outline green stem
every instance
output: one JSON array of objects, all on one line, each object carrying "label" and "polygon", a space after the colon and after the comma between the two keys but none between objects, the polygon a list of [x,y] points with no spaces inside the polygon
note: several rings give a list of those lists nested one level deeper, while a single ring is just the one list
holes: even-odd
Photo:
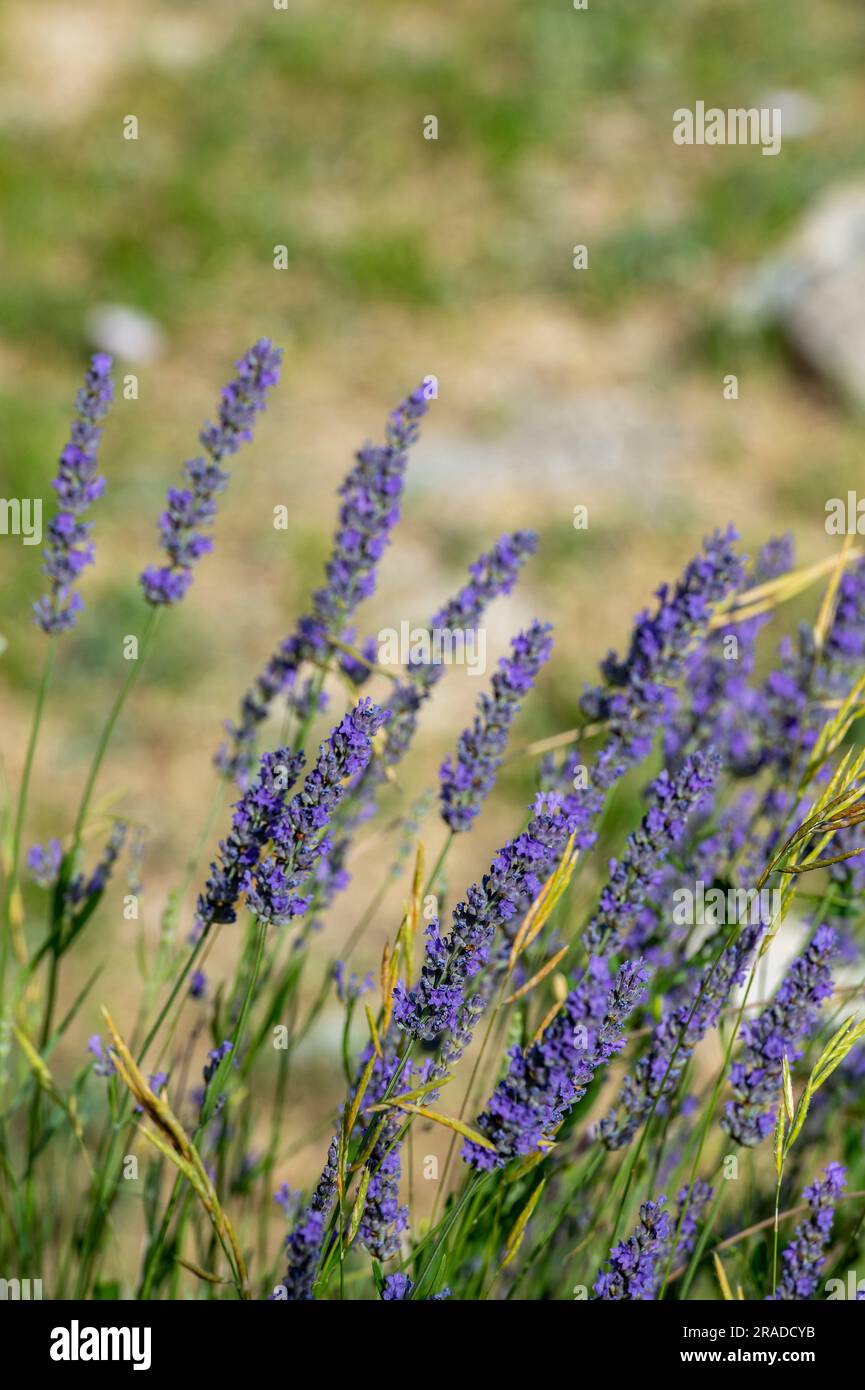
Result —
[{"label": "green stem", "polygon": [[[71,847],[66,858],[67,874],[72,872],[80,846],[85,823],[97,778],[114,730],[127,698],[137,678],[152,637],[158,613],[158,608],[151,608],[147,615],[137,658],[129,663],[129,668],[102,730],[85,784],[74,827]],[[63,929],[64,919],[63,892],[58,892],[55,897],[59,905],[51,930],[52,942],[48,984],[40,1032],[40,1047],[44,1046],[51,1034],[59,984],[59,964],[63,951]],[[32,1164],[42,1094],[37,1088],[32,1116],[33,1122],[28,1157],[28,1172]]]},{"label": "green stem", "polygon": [[780,1214],[780,1199],[783,1170],[777,1176],[775,1199],[773,1237],[773,1272],[772,1283],[774,1296],[777,1291],[777,1276],[779,1237]]},{"label": "green stem", "polygon": [[141,639],[138,657],[128,663],[129,668],[102,730],[83,792],[73,832],[73,841],[69,862],[73,862],[81,841],[84,826],[98,775],[119,717],[128,696],[137,679],[152,638],[159,611],[157,607],[151,607],[147,614]]},{"label": "green stem", "polygon": [[193,965],[204,945],[208,934],[205,929],[195,943],[184,964],[177,976],[170,992],[159,1014],[147,1035],[139,1051],[137,1062],[141,1064],[173,1005]]},{"label": "green stem", "polygon": [[424,898],[431,892],[444,864],[446,858],[455,838],[455,832],[450,830],[443,844],[438,857],[429,875],[423,891]]},{"label": "green stem", "polygon": [[2,934],[0,945],[0,1001],[4,998],[8,948],[13,922],[14,903],[18,880],[19,859],[31,777],[37,743],[46,699],[56,655],[57,636],[50,638],[36,701],[25,758],[14,825],[6,890],[6,930]]},{"label": "green stem", "polygon": [[[237,1054],[244,1033],[262,962],[268,924],[259,921],[257,925],[257,938],[254,962],[249,977],[239,1018],[231,1039],[231,1049],[223,1058],[210,1080],[198,1123],[191,1142],[195,1144],[212,1115],[223,1081]],[[158,1258],[163,1247],[184,1180],[181,1174],[176,1180],[156,1238],[148,1250],[143,1277],[138,1297],[144,1301],[149,1297],[155,1276]]]}]

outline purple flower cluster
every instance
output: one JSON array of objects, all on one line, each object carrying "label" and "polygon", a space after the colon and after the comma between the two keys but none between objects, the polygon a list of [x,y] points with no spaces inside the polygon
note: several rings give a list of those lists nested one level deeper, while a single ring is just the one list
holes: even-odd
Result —
[{"label": "purple flower cluster", "polygon": [[[126,841],[128,830],[127,823],[116,821],[99,861],[90,875],[76,874],[71,878],[65,888],[65,901],[69,908],[75,908],[104,892],[118,858]],[[28,851],[27,864],[34,881],[39,886],[46,889],[54,887],[59,878],[63,859],[62,847],[59,840],[53,839],[45,846],[35,845]]]},{"label": "purple flower cluster", "polygon": [[[666,1195],[655,1201],[649,1200],[640,1207],[640,1222],[633,1235],[612,1249],[609,1258],[610,1269],[600,1271],[593,1290],[599,1299],[619,1301],[650,1301],[656,1298],[659,1285],[678,1223],[674,1224],[666,1207]],[[688,1210],[679,1230],[676,1254],[681,1257],[692,1251],[697,1226],[713,1190],[702,1181],[696,1181],[690,1194],[687,1186],[678,1193],[679,1218],[687,1201]]]},{"label": "purple flower cluster", "polygon": [[703,553],[691,560],[672,591],[664,584],[657,591],[658,605],[654,616],[645,611],[637,616],[627,656],[621,660],[612,651],[600,667],[606,684],[588,689],[580,700],[583,713],[591,721],[600,721],[608,727],[606,738],[585,781],[579,747],[567,754],[558,770],[550,759],[543,766],[543,787],[562,791],[564,809],[577,831],[576,847],[588,849],[595,841],[595,824],[604,806],[604,795],[627,771],[647,758],[658,731],[667,727],[678,709],[676,685],[685,672],[688,656],[704,637],[714,607],[743,583],[743,562],[732,547],[737,534],[731,526],[726,532],[717,531],[704,541]]},{"label": "purple flower cluster", "polygon": [[215,1074],[224,1058],[230,1054],[233,1048],[232,1040],[225,1040],[214,1049],[208,1051],[206,1064],[203,1069],[203,1076],[206,1086]]},{"label": "purple flower cluster", "polygon": [[385,446],[366,445],[358,452],[356,465],[339,488],[342,501],[331,555],[326,566],[327,583],[313,595],[313,613],[300,619],[295,632],[281,644],[242,701],[239,723],[226,723],[231,745],[224,745],[217,755],[217,764],[224,774],[243,781],[252,763],[255,737],[278,695],[285,694],[299,707],[296,686],[299,669],[306,660],[325,661],[331,653],[331,638],[339,638],[356,606],[374,592],[377,566],[397,521],[409,450],[419,435],[419,422],[428,407],[423,387],[412,393],[388,418]]},{"label": "purple flower cluster", "polygon": [[429,924],[424,966],[418,984],[410,990],[401,983],[395,988],[394,1019],[397,1026],[419,1038],[432,1042],[441,1032],[456,1030],[468,983],[487,962],[495,931],[504,926],[535,897],[561,857],[570,835],[570,822],[562,813],[559,798],[541,794],[536,800],[533,817],[524,831],[499,851],[487,875],[469,889],[466,899],[455,907],[451,934],[442,938],[437,919]]},{"label": "purple flower cluster", "polygon": [[354,971],[347,977],[345,961],[338,960],[333,964],[332,975],[339,1001],[344,1004],[352,1004],[372,989],[372,976],[370,972],[361,980]]},{"label": "purple flower cluster", "polygon": [[[342,828],[335,834],[331,851],[321,860],[316,880],[314,913],[322,913],[350,881],[345,866],[354,829],[374,814],[377,789],[386,779],[385,768],[394,766],[406,755],[415,731],[420,708],[431,695],[446,666],[440,663],[409,662],[407,681],[398,682],[387,703],[389,718],[385,728],[383,758],[371,764],[355,789],[353,812],[343,817]],[[526,558],[535,550],[537,542],[533,532],[515,532],[500,539],[491,551],[470,566],[470,582],[430,620],[429,630],[475,631],[487,606],[497,597],[509,593]],[[312,919],[310,930],[318,924]]]},{"label": "purple flower cluster", "polygon": [[791,1064],[803,1054],[796,1041],[816,1027],[821,1002],[831,995],[833,986],[829,962],[837,951],[837,935],[833,928],[824,925],[818,928],[806,951],[793,962],[772,1004],[757,1017],[743,1024],[741,1035],[744,1046],[741,1058],[732,1064],[730,1077],[735,1099],[728,1103],[722,1122],[723,1128],[738,1142],[750,1148],[758,1144],[773,1131],[784,1055]]},{"label": "purple flower cluster", "polygon": [[[758,731],[764,704],[763,692],[749,683],[754,667],[757,635],[770,620],[770,615],[763,614],[737,622],[733,619],[716,632],[708,635],[686,658],[684,684],[687,697],[664,729],[663,747],[666,766],[674,769],[689,747],[712,745],[719,751],[728,770],[735,776],[751,776],[762,767],[767,751]],[[792,538],[788,535],[769,541],[761,550],[740,596],[745,602],[749,590],[773,580],[791,569],[795,560]]]},{"label": "purple flower cluster", "polygon": [[93,1034],[87,1042],[87,1050],[94,1059],[93,1071],[94,1075],[107,1078],[114,1074],[115,1067],[109,1052],[105,1048],[99,1034]]},{"label": "purple flower cluster", "polygon": [[198,437],[207,455],[190,460],[184,466],[185,487],[168,489],[166,508],[159,520],[161,544],[169,559],[168,565],[146,567],[140,578],[146,601],[155,606],[175,604],[183,598],[192,582],[192,571],[196,562],[213,548],[213,541],[200,530],[212,524],[216,514],[216,498],[227,486],[230,475],[219,466],[223,459],[239,451],[242,444],[251,440],[256,417],[265,407],[268,390],[278,381],[282,352],[265,338],[258,340],[236,364],[237,376],[223,389],[217,423],[206,423]]},{"label": "purple flower cluster", "polygon": [[[481,555],[469,568],[469,580],[452,599],[433,615],[428,624],[428,632],[472,632],[476,630],[487,607],[495,598],[510,594],[524,561],[537,551],[537,534],[531,531],[518,531],[502,536],[489,552]],[[405,755],[416,730],[419,711],[445,672],[443,663],[411,658],[407,670],[408,679],[398,684],[389,701],[393,717],[387,730],[384,759],[388,765],[396,765]]]},{"label": "purple flower cluster", "polygon": [[297,891],[308,878],[329,846],[327,829],[334,812],[344,796],[347,780],[363,771],[371,757],[373,736],[385,721],[387,714],[368,699],[361,699],[350,714],[346,715],[320,748],[316,765],[306,778],[302,789],[276,817],[270,831],[271,849],[257,864],[247,886],[247,902],[261,921],[281,925],[306,911],[310,900]]},{"label": "purple flower cluster", "polygon": [[598,756],[591,780],[601,788],[609,787],[629,767],[644,760],[650,750],[655,731],[675,714],[676,705],[674,686],[684,670],[687,656],[704,632],[715,605],[740,586],[744,579],[743,563],[732,546],[738,535],[731,526],[726,532],[717,531],[704,542],[704,552],[691,561],[672,591],[664,584],[657,590],[658,604],[653,616],[646,610],[637,618],[628,653],[622,660],[612,651],[600,666],[606,685],[587,691],[582,700],[583,711],[590,719],[605,721],[610,726],[610,737]]},{"label": "purple flower cluster", "polygon": [[663,770],[648,791],[649,807],[638,829],[629,835],[622,861],[610,860],[610,877],[600,896],[598,907],[587,928],[585,939],[589,950],[615,954],[622,946],[634,948],[637,922],[648,897],[660,881],[662,864],[683,838],[690,817],[704,807],[720,769],[720,760],[713,750],[690,756],[674,776]]},{"label": "purple flower cluster", "polygon": [[[408,1225],[408,1208],[400,1204],[399,1193],[401,1174],[401,1145],[397,1140],[404,1116],[392,1110],[384,1121],[366,1165],[371,1174],[358,1235],[365,1247],[375,1258],[384,1261],[398,1253],[400,1234]],[[377,1061],[370,1086],[364,1098],[364,1110],[382,1099],[400,1064],[396,1046],[386,1046],[383,1060]],[[410,1070],[402,1074],[404,1083],[409,1085]]]},{"label": "purple flower cluster", "polygon": [[767,923],[761,921],[744,927],[712,966],[692,965],[681,993],[685,1002],[669,1006],[652,1032],[648,1047],[624,1082],[615,1105],[598,1126],[598,1135],[608,1149],[619,1149],[629,1144],[643,1121],[656,1107],[661,1111],[675,1091],[694,1049],[710,1029],[715,1027],[734,989],[741,983]]},{"label": "purple flower cluster", "polygon": [[204,890],[198,899],[196,920],[199,930],[208,928],[214,923],[230,923],[236,920],[238,899],[249,887],[263,847],[271,838],[273,828],[284,808],[288,793],[296,782],[304,763],[303,753],[293,754],[285,747],[262,756],[257,777],[236,804],[228,837],[220,843],[218,860],[211,864],[211,872]]},{"label": "purple flower cluster", "polygon": [[600,1299],[619,1301],[642,1301],[655,1299],[661,1266],[669,1251],[670,1229],[670,1216],[666,1208],[666,1196],[661,1196],[657,1201],[649,1200],[640,1207],[640,1222],[632,1236],[612,1248],[609,1258],[610,1269],[599,1273],[594,1286],[595,1295]]},{"label": "purple flower cluster", "polygon": [[35,843],[27,853],[27,865],[34,882],[43,889],[48,889],[54,886],[59,876],[63,855],[61,842],[54,837],[44,846]]},{"label": "purple flower cluster", "polygon": [[826,640],[825,653],[830,665],[859,663],[865,653],[865,563],[861,559],[856,565],[845,571],[839,584],[834,615]]},{"label": "purple flower cluster", "polygon": [[82,519],[88,508],[105,490],[105,479],[97,475],[97,455],[101,432],[98,422],[105,416],[113,399],[110,357],[101,353],[94,355],[76,400],[76,416],[69,439],[60,456],[57,476],[53,483],[59,507],[48,528],[48,544],[43,552],[43,572],[50,581],[49,593],[34,604],[34,622],[47,634],[59,634],[72,628],[84,603],[72,587],[86,566],[94,561],[94,549],[89,539],[91,524]]},{"label": "purple flower cluster", "polygon": [[374,1172],[369,1184],[363,1215],[359,1229],[359,1236],[366,1249],[376,1258],[383,1261],[395,1255],[399,1249],[399,1234],[408,1225],[408,1208],[399,1202],[399,1187],[401,1175],[401,1146],[394,1142],[399,1128],[399,1119],[393,1119],[385,1125],[382,1137],[387,1136],[385,1144],[377,1143],[375,1155]]},{"label": "purple flower cluster", "polygon": [[529,628],[513,639],[510,656],[501,659],[498,670],[491,679],[491,692],[481,694],[478,713],[472,726],[460,735],[456,757],[447,756],[440,770],[441,816],[452,831],[468,831],[494,785],[496,773],[503,759],[511,724],[520,708],[520,700],[531,688],[542,665],[548,660],[552,650],[551,625],[534,621]]},{"label": "purple flower cluster", "polygon": [[335,1137],[331,1142],[325,1166],[309,1204],[287,1239],[288,1268],[285,1276],[272,1295],[271,1299],[293,1301],[308,1301],[312,1299],[312,1290],[324,1239],[325,1220],[333,1204],[337,1188],[338,1141]]},{"label": "purple flower cluster", "polygon": [[465,1161],[480,1170],[503,1166],[512,1157],[542,1151],[552,1140],[565,1115],[581,1099],[598,1069],[606,1065],[625,1045],[624,1025],[631,1012],[646,996],[648,973],[641,961],[621,967],[606,1000],[603,1018],[598,1026],[586,1005],[585,991],[574,991],[542,1036],[531,1044],[525,1053],[517,1046],[511,1051],[509,1071],[496,1087],[484,1112],[476,1119],[476,1128],[496,1146],[493,1152],[469,1140],[462,1150]]},{"label": "purple flower cluster", "polygon": [[127,837],[128,827],[124,822],[118,821],[114,825],[101,857],[90,876],[76,875],[71,878],[66,890],[66,899],[71,908],[91,899],[104,892]]},{"label": "purple flower cluster", "polygon": [[[415,1286],[413,1281],[405,1273],[398,1272],[386,1277],[382,1289],[381,1297],[382,1301],[403,1301],[409,1299]],[[426,1301],[443,1301],[450,1298],[450,1291],[447,1287],[439,1292],[430,1296]]]},{"label": "purple flower cluster", "polygon": [[847,1176],[845,1168],[837,1162],[832,1162],[825,1168],[822,1181],[818,1179],[802,1193],[810,1209],[809,1216],[796,1228],[793,1240],[782,1253],[783,1268],[782,1277],[774,1294],[769,1297],[777,1301],[809,1300],[815,1294],[832,1228],[835,1207],[845,1188]]}]

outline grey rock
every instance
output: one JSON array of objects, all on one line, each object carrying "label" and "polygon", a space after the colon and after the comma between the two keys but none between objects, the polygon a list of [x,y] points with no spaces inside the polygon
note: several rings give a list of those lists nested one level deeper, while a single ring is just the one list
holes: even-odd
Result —
[{"label": "grey rock", "polygon": [[134,365],[148,365],[157,359],[163,350],[164,338],[163,330],[153,318],[139,310],[126,305],[109,303],[94,306],[87,318],[86,329],[90,341],[98,348]]},{"label": "grey rock", "polygon": [[776,323],[792,346],[813,369],[855,405],[865,408],[865,184],[836,188],[824,195],[806,216],[781,253],[765,262],[744,286],[735,306],[745,321]]}]

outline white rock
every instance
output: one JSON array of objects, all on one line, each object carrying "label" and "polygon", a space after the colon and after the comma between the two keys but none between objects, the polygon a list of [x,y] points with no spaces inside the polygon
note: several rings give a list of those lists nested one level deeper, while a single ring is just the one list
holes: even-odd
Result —
[{"label": "white rock", "polygon": [[807,94],[793,90],[780,90],[764,95],[758,103],[761,108],[776,109],[781,111],[781,127],[782,141],[786,139],[803,139],[812,134],[819,126],[822,114],[818,103]]},{"label": "white rock", "polygon": [[164,343],[164,333],[155,320],[143,312],[128,306],[119,304],[96,305],[87,316],[86,329],[88,336],[95,347],[136,365],[148,365],[160,357]]},{"label": "white rock", "polygon": [[831,189],[807,214],[781,253],[761,265],[736,297],[736,309],[747,318],[777,323],[800,356],[843,395],[865,408],[865,183]]}]

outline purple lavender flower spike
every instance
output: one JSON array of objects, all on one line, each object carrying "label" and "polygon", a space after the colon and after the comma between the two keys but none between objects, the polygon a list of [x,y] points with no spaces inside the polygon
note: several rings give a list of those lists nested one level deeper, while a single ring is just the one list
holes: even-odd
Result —
[{"label": "purple lavender flower spike", "polygon": [[127,837],[128,827],[123,821],[117,821],[103,851],[102,856],[89,878],[80,874],[72,878],[66,890],[66,899],[71,907],[75,907],[104,892]]},{"label": "purple lavender flower spike", "polygon": [[408,1225],[408,1208],[399,1204],[399,1187],[401,1175],[401,1145],[393,1143],[400,1121],[391,1121],[384,1129],[390,1132],[390,1149],[377,1157],[376,1170],[370,1181],[364,1211],[359,1230],[359,1236],[366,1249],[376,1258],[383,1261],[389,1259],[399,1251],[399,1234]]},{"label": "purple lavender flower spike", "polygon": [[781,1279],[774,1294],[769,1296],[770,1301],[799,1301],[812,1299],[816,1291],[831,1233],[835,1207],[845,1188],[847,1177],[846,1169],[840,1163],[832,1162],[824,1169],[823,1180],[818,1179],[802,1193],[810,1209],[808,1217],[796,1228],[793,1240],[782,1253],[783,1270]]},{"label": "purple lavender flower spike", "polygon": [[609,954],[628,944],[636,920],[648,897],[659,881],[661,867],[682,838],[691,815],[703,808],[720,770],[720,758],[710,749],[688,758],[674,777],[663,771],[648,790],[649,807],[638,829],[630,835],[621,861],[610,860],[610,878],[601,893],[598,906],[584,935],[589,950]]},{"label": "purple lavender flower spike", "polygon": [[567,754],[558,771],[549,761],[545,766],[543,787],[562,792],[564,812],[572,819],[577,832],[577,848],[587,848],[595,841],[594,825],[602,809],[605,793],[632,767],[643,761],[651,750],[656,734],[672,720],[678,706],[674,687],[683,674],[689,653],[703,636],[715,605],[741,585],[744,564],[733,548],[736,532],[731,526],[724,532],[717,531],[704,541],[703,553],[690,562],[672,592],[663,584],[657,592],[658,604],[654,617],[646,611],[638,616],[627,656],[621,660],[612,651],[600,667],[606,684],[586,690],[580,704],[587,719],[605,722],[609,731],[592,767],[587,785],[576,787],[575,780],[584,755],[578,748]]},{"label": "purple lavender flower spike", "polygon": [[[391,1110],[385,1117],[365,1166],[371,1175],[359,1231],[360,1240],[372,1255],[383,1261],[397,1254],[400,1247],[400,1236],[408,1224],[408,1208],[399,1202],[402,1141],[398,1138],[402,1122],[399,1112]],[[370,1109],[386,1095],[399,1071],[399,1091],[423,1085],[429,1080],[430,1058],[416,1068],[410,1063],[404,1067],[399,1051],[397,1031],[391,1027],[382,1039],[382,1055],[376,1058],[370,1082],[364,1097],[358,1131],[374,1117]],[[371,1044],[360,1057],[360,1067],[365,1067],[374,1053]]]},{"label": "purple lavender flower spike", "polygon": [[[401,1144],[396,1140],[402,1123],[398,1113],[391,1112],[386,1118],[366,1165],[372,1173],[358,1235],[366,1249],[377,1259],[384,1261],[398,1253],[401,1233],[408,1225],[408,1208],[398,1202],[401,1173]],[[365,1111],[384,1096],[400,1064],[399,1054],[392,1038],[385,1048],[383,1061],[377,1061],[364,1102]],[[406,1085],[410,1084],[411,1070],[403,1074]]]},{"label": "purple lavender flower spike", "polygon": [[[314,915],[308,927],[312,931],[318,924],[317,919],[350,881],[345,867],[354,828],[374,813],[377,788],[385,781],[384,767],[394,767],[407,753],[416,729],[420,709],[433,692],[446,667],[442,663],[415,661],[408,666],[408,679],[398,683],[388,702],[389,719],[386,726],[382,764],[373,762],[358,783],[354,794],[355,810],[344,818],[340,832],[335,835],[332,850],[321,862],[316,885]],[[509,593],[526,558],[536,550],[537,538],[533,532],[516,532],[502,537],[494,547],[471,565],[469,582],[430,619],[428,629],[469,632],[476,629],[488,605],[497,597]]]},{"label": "purple lavender flower spike", "polygon": [[[734,617],[718,631],[710,634],[687,656],[682,704],[665,728],[663,738],[665,765],[673,770],[689,748],[711,744],[720,752],[727,767],[735,777],[753,776],[762,765],[767,751],[757,729],[764,709],[764,695],[750,683],[755,661],[757,635],[772,618],[768,613],[737,622]],[[749,590],[791,570],[795,559],[792,538],[788,535],[771,540],[763,546],[741,592],[743,599]],[[735,660],[726,646],[732,636],[736,643]]]},{"label": "purple lavender flower spike", "polygon": [[806,951],[793,962],[772,1004],[757,1017],[745,1023],[740,1031],[744,1046],[741,1058],[732,1064],[730,1076],[735,1099],[728,1103],[721,1125],[739,1143],[754,1148],[774,1130],[784,1055],[792,1063],[803,1055],[797,1039],[812,1032],[818,1020],[820,1003],[831,995],[833,986],[829,962],[837,952],[837,932],[825,925],[818,928]]},{"label": "purple lavender flower spike", "polygon": [[[395,990],[393,1020],[396,1026],[429,1042],[443,1032],[447,1033],[428,1079],[441,1078],[460,1060],[470,1043],[478,1020],[486,1010],[509,957],[510,946],[523,915],[561,859],[575,827],[575,819],[563,814],[561,798],[552,793],[540,793],[535,800],[532,818],[524,831],[499,851],[487,875],[469,889],[466,899],[455,907],[451,935],[442,939],[435,921],[427,928],[428,944],[418,986],[408,991],[400,981]],[[497,931],[501,938],[491,960],[491,952]],[[470,992],[469,983],[480,975],[476,991]]]},{"label": "purple lavender flower spike", "polygon": [[653,1031],[646,1051],[626,1078],[615,1104],[596,1129],[607,1149],[619,1149],[629,1144],[642,1123],[655,1107],[663,1111],[669,1097],[674,1093],[694,1049],[710,1029],[715,1027],[733,990],[741,984],[767,924],[762,920],[742,928],[736,939],[722,954],[714,968],[693,967],[680,993],[684,1002],[671,1002]]},{"label": "purple lavender flower spike", "polygon": [[225,1040],[216,1048],[208,1051],[206,1064],[203,1070],[204,1082],[208,1084],[217,1071],[224,1058],[230,1054],[233,1048],[232,1040]]},{"label": "purple lavender flower spike", "polygon": [[200,970],[195,970],[190,978],[189,993],[190,997],[196,1000],[203,999],[207,986],[207,976]]},{"label": "purple lavender flower spike", "polygon": [[661,1267],[669,1248],[670,1230],[670,1217],[666,1207],[666,1197],[662,1196],[656,1201],[648,1201],[640,1207],[640,1223],[632,1236],[612,1249],[609,1258],[610,1270],[600,1272],[594,1285],[594,1292],[599,1299],[619,1301],[645,1301],[654,1299]]},{"label": "purple lavender flower spike", "polygon": [[[413,1281],[405,1274],[400,1271],[386,1277],[382,1288],[381,1297],[382,1301],[404,1301],[410,1299],[415,1286]],[[450,1289],[446,1288],[422,1301],[443,1301],[450,1298]]]},{"label": "purple lavender flower spike", "polygon": [[338,1139],[334,1138],[330,1144],[326,1164],[309,1204],[287,1239],[288,1266],[286,1274],[271,1299],[287,1301],[308,1301],[312,1299],[312,1290],[324,1238],[325,1219],[333,1204],[337,1188]]},{"label": "purple lavender flower spike", "polygon": [[155,606],[170,605],[181,601],[191,584],[195,562],[212,550],[213,542],[201,529],[212,524],[216,514],[216,497],[227,487],[230,475],[219,466],[223,459],[237,452],[242,444],[251,440],[256,417],[266,406],[267,392],[278,380],[282,352],[268,339],[262,338],[236,363],[237,375],[223,390],[218,415],[218,423],[206,423],[198,437],[208,456],[189,460],[184,467],[184,477],[188,486],[168,489],[166,509],[159,520],[162,547],[169,559],[168,565],[146,567],[140,578],[146,601]]},{"label": "purple lavender flower spike", "polygon": [[503,759],[510,727],[520,707],[520,699],[532,686],[542,665],[548,660],[552,650],[551,625],[534,621],[528,629],[513,639],[511,655],[501,659],[498,670],[492,677],[490,694],[482,693],[479,703],[480,711],[472,726],[460,735],[456,758],[447,757],[440,770],[441,816],[452,831],[468,830],[494,785],[496,773]]},{"label": "purple lavender flower spike", "polygon": [[[428,632],[475,631],[487,607],[495,598],[510,594],[524,561],[537,551],[538,537],[533,531],[518,531],[502,536],[492,548],[469,567],[469,582],[429,620]],[[410,660],[407,670],[408,679],[398,684],[389,701],[393,717],[386,734],[384,760],[390,767],[400,762],[407,751],[416,730],[418,713],[445,672],[443,663],[425,662],[419,658]]]},{"label": "purple lavender flower spike", "polygon": [[688,1256],[692,1253],[696,1243],[697,1231],[707,1207],[713,1196],[713,1188],[702,1179],[697,1178],[690,1189],[686,1184],[677,1195],[678,1208],[677,1227],[678,1231],[677,1256],[682,1257]]},{"label": "purple lavender flower spike", "polygon": [[297,892],[329,848],[328,826],[345,793],[347,780],[360,774],[367,765],[372,754],[372,739],[388,715],[365,697],[343,719],[320,749],[316,765],[306,778],[303,787],[271,826],[271,850],[256,865],[247,888],[247,902],[262,922],[282,925],[306,911],[310,898]]},{"label": "purple lavender flower spike", "polygon": [[54,837],[44,847],[38,843],[32,846],[27,855],[27,866],[34,881],[40,888],[47,889],[53,887],[59,876],[63,855],[61,842]]},{"label": "purple lavender flower spike", "polygon": [[704,631],[715,606],[743,581],[743,563],[732,547],[738,535],[731,526],[724,532],[717,531],[704,541],[704,553],[691,561],[672,592],[663,584],[657,592],[658,605],[654,616],[645,611],[638,617],[627,655],[622,660],[612,651],[601,665],[606,685],[586,692],[581,703],[587,717],[610,723],[611,737],[602,749],[593,772],[593,782],[602,788],[610,786],[626,768],[643,760],[649,752],[654,732],[671,717],[675,709],[674,685],[682,673],[687,655]]},{"label": "purple lavender flower spike", "polygon": [[34,604],[34,621],[47,634],[56,635],[72,628],[84,603],[72,587],[85,567],[93,562],[94,550],[89,538],[92,525],[82,519],[88,508],[104,492],[105,479],[97,475],[97,454],[101,433],[98,423],[106,414],[113,399],[110,356],[100,353],[93,356],[76,401],[76,416],[69,439],[60,456],[57,476],[53,484],[57,495],[58,509],[48,528],[48,544],[43,552],[43,572],[50,581],[49,593]]},{"label": "purple lavender flower spike", "polygon": [[87,1050],[94,1059],[93,1071],[95,1075],[102,1077],[109,1077],[114,1074],[115,1068],[110,1055],[103,1045],[100,1035],[96,1034],[90,1037],[87,1044]]},{"label": "purple lavender flower spike", "polygon": [[540,794],[535,803],[535,814],[524,831],[500,850],[486,876],[469,889],[466,900],[456,905],[451,933],[442,938],[437,919],[428,925],[425,960],[418,985],[408,990],[401,982],[395,989],[393,1019],[399,1028],[429,1042],[442,1032],[456,1029],[467,985],[486,964],[496,929],[503,927],[535,897],[563,854],[570,832],[570,823],[562,813],[558,797]]},{"label": "purple lavender flower spike", "polygon": [[304,754],[293,754],[287,747],[262,755],[257,777],[234,808],[231,830],[226,840],[220,843],[218,861],[212,862],[210,876],[197,904],[197,926],[199,930],[207,929],[214,923],[229,923],[236,920],[238,899],[249,887],[264,845],[271,839],[273,827],[283,810],[289,792],[296,782],[304,763]]},{"label": "purple lavender flower spike", "polygon": [[334,964],[332,970],[332,976],[339,1001],[344,1004],[353,1004],[373,987],[372,973],[367,973],[362,981],[354,971],[347,977],[345,962],[338,959]]},{"label": "purple lavender flower spike", "polygon": [[385,446],[365,445],[358,453],[356,465],[339,489],[342,500],[332,553],[326,567],[327,583],[313,595],[313,613],[300,619],[295,632],[281,644],[242,701],[239,722],[225,724],[231,742],[220,749],[215,760],[222,773],[243,782],[251,765],[256,735],[278,695],[285,694],[300,711],[305,701],[296,687],[300,668],[308,660],[326,661],[331,651],[330,639],[340,637],[358,604],[374,592],[377,566],[399,517],[399,509],[409,449],[419,435],[419,421],[428,408],[424,389],[420,386],[388,418]]},{"label": "purple lavender flower spike", "polygon": [[642,961],[622,966],[603,1004],[600,1022],[595,1009],[589,1009],[585,991],[573,991],[543,1035],[524,1052],[518,1047],[513,1047],[508,1073],[495,1089],[486,1109],[475,1122],[475,1128],[495,1145],[494,1152],[469,1140],[461,1151],[466,1162],[480,1171],[502,1166],[512,1157],[540,1152],[553,1141],[554,1135],[568,1112],[583,1097],[596,1072],[625,1046],[624,1024],[632,1011],[646,996],[648,973]]},{"label": "purple lavender flower spike", "polygon": [[406,1299],[414,1286],[412,1281],[406,1273],[398,1272],[386,1277],[382,1290],[381,1297],[382,1301],[401,1301]]},{"label": "purple lavender flower spike", "polygon": [[[697,1227],[712,1195],[712,1187],[698,1179],[690,1191],[687,1185],[677,1194],[678,1212],[675,1222],[666,1209],[666,1196],[644,1203],[640,1209],[640,1223],[632,1236],[612,1249],[609,1258],[610,1270],[600,1271],[593,1291],[599,1299],[619,1301],[650,1301],[656,1298],[662,1275],[669,1259],[675,1233],[679,1229],[675,1252],[678,1259],[687,1256],[693,1249]],[[681,1217],[687,1201],[687,1212]]]}]

